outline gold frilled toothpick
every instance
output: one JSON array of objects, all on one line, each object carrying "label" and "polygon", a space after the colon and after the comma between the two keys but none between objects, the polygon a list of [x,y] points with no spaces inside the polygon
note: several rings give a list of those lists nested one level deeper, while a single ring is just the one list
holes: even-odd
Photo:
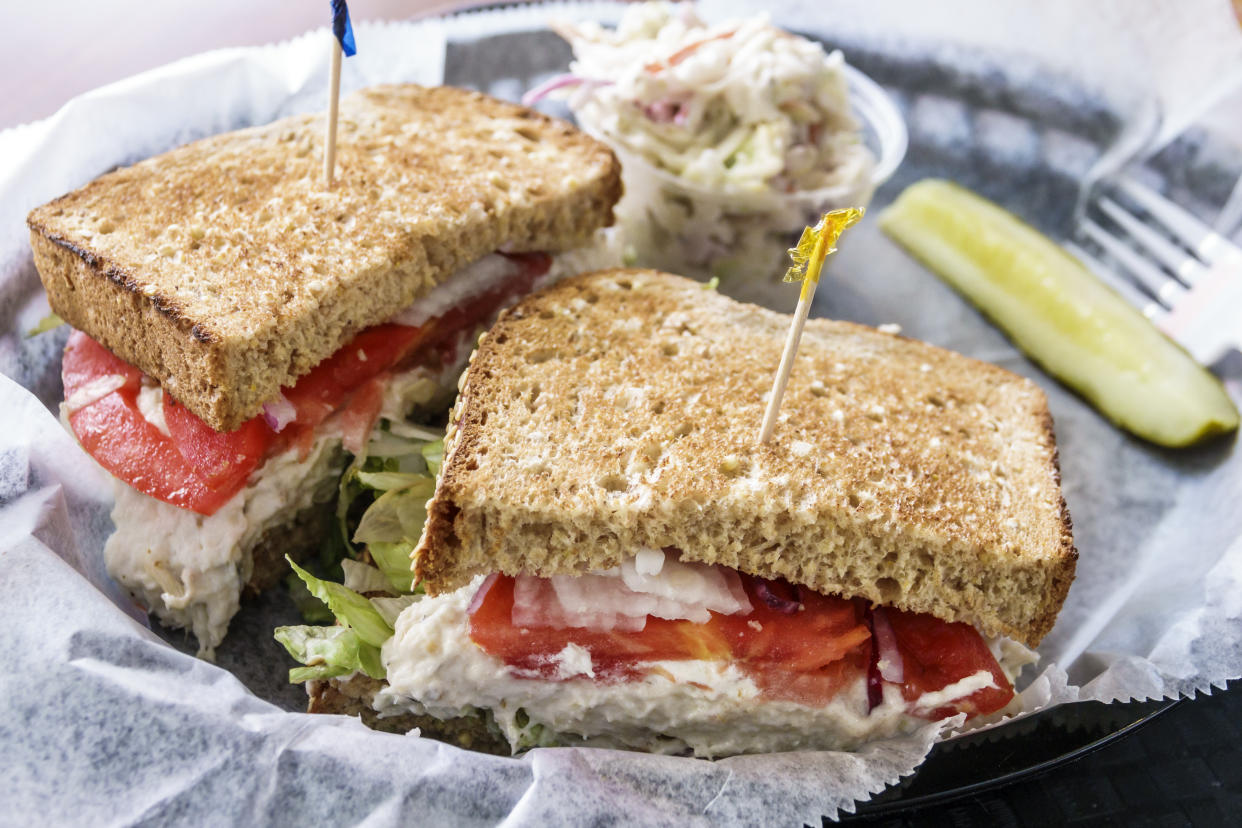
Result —
[{"label": "gold frilled toothpick", "polygon": [[775,378],[759,436],[759,444],[765,444],[771,439],[782,399],[788,382],[794,360],[819,280],[824,260],[836,249],[834,245],[844,230],[858,221],[866,211],[862,208],[849,208],[827,212],[816,225],[805,229],[796,247],[788,251],[794,263],[785,274],[785,281],[789,282],[801,280],[802,284],[800,295]]}]

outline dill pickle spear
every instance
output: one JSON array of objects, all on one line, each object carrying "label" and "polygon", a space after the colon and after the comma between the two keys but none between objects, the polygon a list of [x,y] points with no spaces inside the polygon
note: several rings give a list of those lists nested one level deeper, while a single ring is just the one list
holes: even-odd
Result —
[{"label": "dill pickle spear", "polygon": [[1165,447],[1186,447],[1238,428],[1240,414],[1219,380],[1061,247],[999,206],[951,182],[929,179],[912,184],[880,216],[880,227],[998,325],[1033,360],[1096,407],[1105,417],[1139,437]]}]

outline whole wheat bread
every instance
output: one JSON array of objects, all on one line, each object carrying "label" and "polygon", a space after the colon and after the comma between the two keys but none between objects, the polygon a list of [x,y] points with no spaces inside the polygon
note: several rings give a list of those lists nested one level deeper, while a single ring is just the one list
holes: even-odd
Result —
[{"label": "whole wheat bread", "polygon": [[407,733],[417,728],[423,736],[480,752],[506,756],[513,753],[507,741],[489,730],[484,719],[477,716],[464,716],[443,720],[427,715],[404,714],[381,718],[374,709],[374,697],[384,686],[384,682],[370,678],[361,672],[348,677],[308,681],[306,685],[308,700],[307,712],[345,715],[359,717],[367,726],[377,730],[393,733]]},{"label": "whole wheat bread", "polygon": [[217,430],[229,430],[258,413],[263,404],[366,327],[383,321],[464,265],[497,249],[561,251],[585,243],[595,229],[609,224],[621,188],[618,162],[607,148],[562,121],[470,91],[402,85],[364,89],[341,102],[335,188],[326,191],[321,177],[323,116],[299,116],[198,141],[110,174],[31,212],[28,219],[35,261],[55,312],[160,382],[168,392]]},{"label": "whole wheat bread", "polygon": [[1076,561],[1069,516],[1060,490],[1057,451],[1045,396],[1034,383],[997,367],[900,336],[843,321],[808,321],[772,442],[758,446],[757,434],[790,317],[733,301],[694,282],[654,271],[616,270],[578,276],[528,298],[503,315],[481,343],[463,380],[446,441],[446,457],[414,568],[431,594],[455,589],[480,572],[555,574],[607,569],[642,546],[679,549],[683,559],[721,564],[750,573],[975,625],[990,634],[1005,634],[1033,646],[1048,632],[1072,582]]}]

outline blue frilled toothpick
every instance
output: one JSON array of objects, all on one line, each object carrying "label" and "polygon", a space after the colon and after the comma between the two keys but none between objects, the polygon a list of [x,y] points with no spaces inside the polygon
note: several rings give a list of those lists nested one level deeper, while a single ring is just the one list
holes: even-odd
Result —
[{"label": "blue frilled toothpick", "polygon": [[328,116],[326,126],[324,164],[324,176],[327,189],[331,190],[334,183],[334,174],[341,66],[343,56],[352,56],[357,52],[346,0],[331,0],[333,40],[331,44],[331,66]]}]

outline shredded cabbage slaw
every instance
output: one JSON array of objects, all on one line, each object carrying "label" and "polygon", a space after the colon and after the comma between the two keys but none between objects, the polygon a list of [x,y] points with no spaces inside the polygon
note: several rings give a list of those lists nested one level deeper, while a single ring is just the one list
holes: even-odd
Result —
[{"label": "shredded cabbage slaw", "polygon": [[638,263],[666,267],[679,264],[692,275],[771,275],[793,234],[828,208],[865,204],[871,196],[874,159],[853,116],[841,53],[773,27],[766,15],[708,25],[687,5],[647,3],[627,8],[614,31],[593,23],[553,25],[575,50],[569,74],[554,77],[524,96],[528,105],[550,95],[565,98],[582,127],[608,142],[622,159],[627,194],[617,212]]},{"label": "shredded cabbage slaw", "polygon": [[859,125],[851,114],[841,52],[826,53],[820,45],[771,26],[766,15],[708,25],[698,18],[690,6],[650,3],[628,8],[615,32],[594,24],[556,24],[576,53],[570,74],[559,76],[528,94],[523,102],[530,103],[551,92],[573,90],[569,101],[579,119],[658,167],[702,187],[736,192],[816,190],[837,185],[859,174]]}]

